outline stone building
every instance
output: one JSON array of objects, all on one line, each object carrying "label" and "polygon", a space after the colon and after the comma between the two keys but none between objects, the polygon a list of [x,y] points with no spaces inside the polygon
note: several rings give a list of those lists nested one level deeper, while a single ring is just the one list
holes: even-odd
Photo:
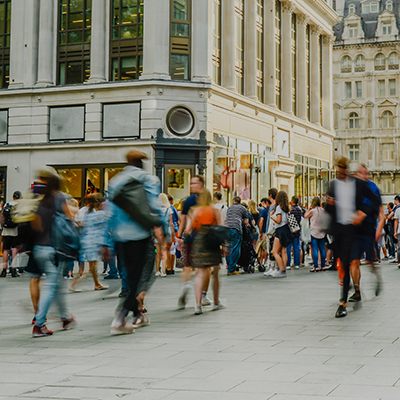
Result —
[{"label": "stone building", "polygon": [[336,134],[334,154],[348,156],[352,163],[354,169],[360,161],[368,166],[384,197],[384,202],[393,201],[393,195],[400,192],[399,101],[400,97],[399,66],[400,43],[399,26],[400,1],[396,0],[369,0],[365,1],[355,0],[337,0],[334,6],[341,19],[334,29],[336,38],[333,54],[334,104],[334,127]]},{"label": "stone building", "polygon": [[192,174],[204,172],[208,188],[221,191],[228,202],[236,194],[258,200],[271,185],[298,194],[306,204],[309,197],[324,193],[332,164],[333,139],[332,122],[332,27],[338,17],[327,0],[298,0],[292,1],[253,0],[0,0],[0,160],[1,194],[9,198],[14,190],[27,188],[32,184],[36,167],[45,164],[54,166],[65,179],[66,190],[79,201],[89,192],[106,190],[110,179],[123,167],[126,152],[133,147],[141,148],[150,158],[145,167],[160,177],[164,191],[171,193],[178,199],[189,194],[189,179]]}]

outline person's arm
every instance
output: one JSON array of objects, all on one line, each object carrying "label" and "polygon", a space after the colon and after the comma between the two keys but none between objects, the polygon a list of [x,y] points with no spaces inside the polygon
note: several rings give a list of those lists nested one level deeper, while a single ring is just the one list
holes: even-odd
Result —
[{"label": "person's arm", "polygon": [[178,239],[182,239],[181,238],[185,230],[186,223],[187,217],[187,215],[183,214],[181,214],[181,219],[178,232]]},{"label": "person's arm", "polygon": [[282,216],[281,214],[277,214],[275,219],[273,216],[272,218],[272,214],[270,218],[276,223],[279,225],[280,224],[282,220]]},{"label": "person's arm", "polygon": [[304,218],[308,219],[308,218],[312,217],[313,213],[313,208],[311,208],[304,214]]},{"label": "person's arm", "polygon": [[173,215],[172,212],[169,216],[169,221],[171,229],[171,232],[172,242],[176,241],[175,240],[175,234],[174,236],[175,229],[173,219]]},{"label": "person's arm", "polygon": [[394,238],[398,239],[397,238],[398,224],[398,219],[395,219],[394,224]]},{"label": "person's arm", "polygon": [[378,218],[379,220],[376,231],[376,241],[378,241],[381,239],[382,233],[383,228],[385,223],[385,216],[382,204],[379,209],[379,216]]},{"label": "person's arm", "polygon": [[392,211],[388,214],[387,219],[388,220],[389,220],[393,219],[394,215],[394,211]]}]

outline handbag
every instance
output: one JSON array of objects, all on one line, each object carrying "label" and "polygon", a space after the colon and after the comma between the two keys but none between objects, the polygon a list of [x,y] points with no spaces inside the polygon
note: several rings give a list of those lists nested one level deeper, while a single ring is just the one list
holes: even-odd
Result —
[{"label": "handbag", "polygon": [[295,233],[300,231],[300,227],[294,214],[293,214],[289,212],[287,216],[288,223],[291,233]]},{"label": "handbag", "polygon": [[218,245],[219,246],[228,241],[229,241],[230,237],[230,230],[228,227],[221,225],[214,225],[210,227],[209,233],[207,236],[207,241],[212,244],[214,245]]},{"label": "handbag", "polygon": [[143,183],[135,179],[132,179],[117,190],[112,201],[115,204],[128,214],[131,219],[139,224],[144,228],[149,230],[157,226],[157,227],[162,226],[162,221],[159,214],[154,210],[150,206]]}]

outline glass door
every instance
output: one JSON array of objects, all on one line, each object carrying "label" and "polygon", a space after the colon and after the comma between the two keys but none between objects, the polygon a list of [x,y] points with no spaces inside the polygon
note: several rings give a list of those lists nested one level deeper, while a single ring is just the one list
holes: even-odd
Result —
[{"label": "glass door", "polygon": [[194,176],[194,166],[170,165],[165,165],[164,190],[165,194],[170,194],[174,199],[174,204],[179,204],[186,198],[190,195],[190,181],[192,176]]}]

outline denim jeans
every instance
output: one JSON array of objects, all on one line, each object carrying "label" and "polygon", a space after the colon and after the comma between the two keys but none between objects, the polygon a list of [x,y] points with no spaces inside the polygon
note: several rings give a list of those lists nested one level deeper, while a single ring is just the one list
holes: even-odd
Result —
[{"label": "denim jeans", "polygon": [[326,257],[325,248],[325,240],[323,239],[318,239],[312,236],[311,236],[312,256],[313,256],[314,268],[318,268],[318,251],[320,252],[321,258],[321,267],[325,267],[325,261]]},{"label": "denim jeans", "polygon": [[230,229],[230,251],[228,257],[227,255],[228,273],[234,272],[236,269],[236,265],[240,257],[241,252],[242,234],[238,231],[235,229]]},{"label": "denim jeans", "polygon": [[56,252],[54,248],[50,246],[35,246],[33,252],[35,260],[42,271],[46,274],[46,279],[42,280],[41,290],[38,307],[38,311],[36,315],[36,326],[41,327],[45,322],[48,311],[53,301],[55,301],[59,309],[61,319],[65,319],[70,317],[65,302],[65,294],[62,287],[64,283],[63,275],[63,271],[66,261],[60,261],[58,266],[55,265],[56,259]]},{"label": "denim jeans", "polygon": [[300,266],[300,237],[293,237],[292,241],[287,248],[287,256],[288,260],[287,262],[287,266],[291,266],[291,250],[293,246],[294,261],[294,265],[296,266]]},{"label": "denim jeans", "polygon": [[119,274],[121,278],[122,283],[121,290],[125,292],[129,290],[129,288],[127,278],[127,274],[125,269],[124,266],[123,256],[122,243],[118,242],[115,243],[115,248],[117,259],[117,266]]},{"label": "denim jeans", "polygon": [[106,272],[107,268],[108,267],[109,267],[108,276],[118,277],[118,269],[117,271],[115,256],[112,256],[109,262],[104,262],[104,269]]}]

